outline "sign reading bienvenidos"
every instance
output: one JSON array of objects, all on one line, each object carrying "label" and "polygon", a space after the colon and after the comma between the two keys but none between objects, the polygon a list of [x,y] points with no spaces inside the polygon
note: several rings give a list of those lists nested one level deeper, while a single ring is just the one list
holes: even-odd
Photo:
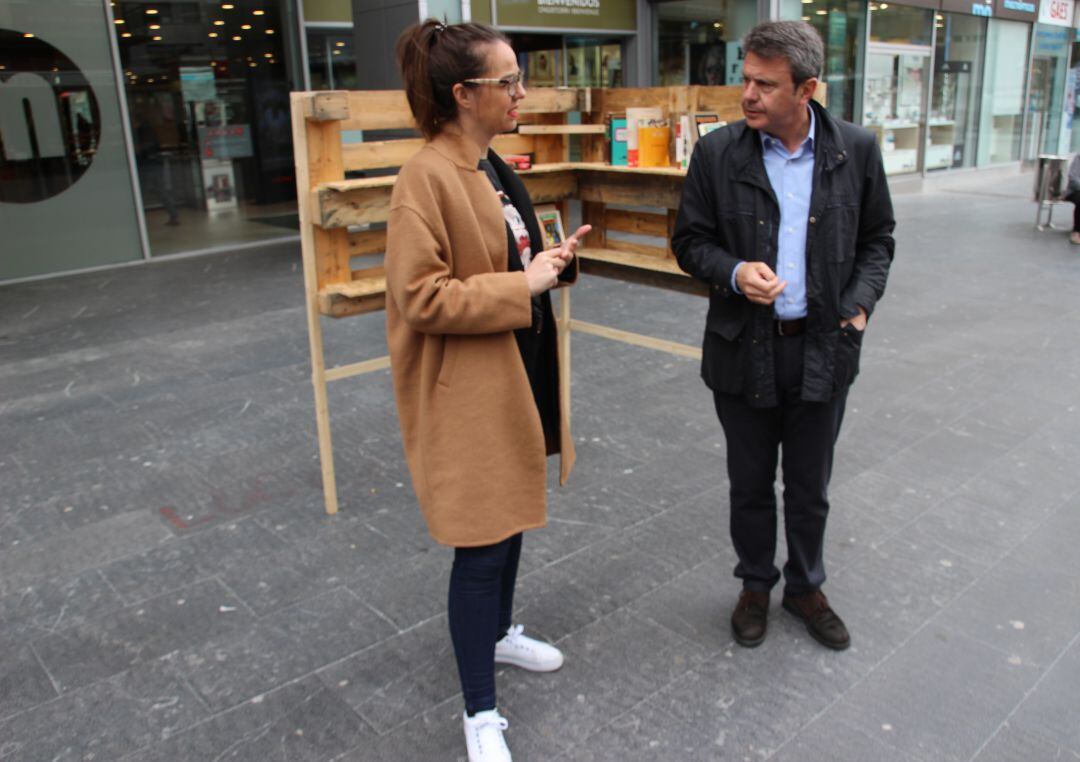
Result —
[{"label": "sign reading bienvenidos", "polygon": [[[636,31],[636,3],[632,0],[496,0],[495,5],[497,16],[496,23],[501,27],[529,27],[583,29],[607,31]],[[475,4],[485,0],[473,0]]]}]

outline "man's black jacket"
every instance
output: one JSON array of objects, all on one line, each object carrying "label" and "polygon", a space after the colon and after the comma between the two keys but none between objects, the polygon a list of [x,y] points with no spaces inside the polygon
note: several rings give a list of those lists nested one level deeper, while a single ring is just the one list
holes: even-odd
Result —
[{"label": "man's black jacket", "polygon": [[[781,214],[762,159],[761,134],[740,121],[711,133],[697,142],[686,178],[671,244],[682,270],[711,285],[701,373],[708,387],[717,392],[744,395],[749,404],[758,408],[778,405],[773,365],[774,307],[754,304],[731,289],[731,275],[739,261],[764,261],[775,271]],[[832,118],[824,108],[812,101],[816,125],[813,183],[806,242],[806,289],[808,306],[802,396],[805,401],[826,401],[850,384],[857,374],[862,333],[853,328],[840,329],[840,319],[857,315],[859,305],[870,315],[884,291],[894,251],[894,216],[880,152],[870,131]]]}]

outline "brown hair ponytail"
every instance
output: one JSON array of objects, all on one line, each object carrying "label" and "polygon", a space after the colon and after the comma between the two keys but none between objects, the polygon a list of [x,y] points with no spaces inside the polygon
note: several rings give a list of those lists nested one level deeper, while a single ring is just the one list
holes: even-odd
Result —
[{"label": "brown hair ponytail", "polygon": [[396,57],[410,107],[419,129],[428,140],[439,133],[444,125],[457,117],[457,104],[453,95],[453,86],[466,79],[483,77],[486,63],[484,47],[500,41],[509,44],[508,38],[500,31],[484,24],[472,23],[445,25],[432,18],[404,29],[396,44]]}]

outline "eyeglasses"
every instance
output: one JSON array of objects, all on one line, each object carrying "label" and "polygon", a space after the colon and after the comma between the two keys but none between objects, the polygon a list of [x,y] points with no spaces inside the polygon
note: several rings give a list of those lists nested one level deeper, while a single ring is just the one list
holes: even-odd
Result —
[{"label": "eyeglasses", "polygon": [[478,85],[495,85],[500,86],[505,89],[508,95],[512,97],[517,93],[518,87],[522,82],[522,73],[518,72],[514,74],[500,79],[492,78],[473,78],[463,80],[463,84]]}]

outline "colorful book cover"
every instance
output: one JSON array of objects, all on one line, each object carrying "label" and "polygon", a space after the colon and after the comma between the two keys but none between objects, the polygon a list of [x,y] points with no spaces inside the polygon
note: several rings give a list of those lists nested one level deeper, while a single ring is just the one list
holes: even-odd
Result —
[{"label": "colorful book cover", "polygon": [[682,114],[679,117],[676,127],[675,150],[676,154],[676,165],[685,170],[688,167],[693,145],[691,129],[691,122],[689,114]]},{"label": "colorful book cover", "polygon": [[628,166],[628,161],[627,148],[628,136],[627,121],[625,116],[613,116],[611,119],[611,133],[610,138],[611,154],[610,163],[614,166]]},{"label": "colorful book cover", "polygon": [[663,167],[670,166],[670,154],[671,130],[666,120],[661,119],[647,121],[639,127],[639,158],[638,167]]},{"label": "colorful book cover", "polygon": [[545,250],[559,247],[565,240],[565,236],[560,212],[556,206],[549,204],[535,207],[536,214],[544,239],[544,246]]},{"label": "colorful book cover", "polygon": [[627,146],[628,166],[633,167],[639,166],[639,126],[651,120],[663,119],[663,110],[657,107],[635,107],[626,109],[628,136]]},{"label": "colorful book cover", "polygon": [[699,133],[699,137],[703,137],[711,132],[724,126],[726,126],[727,122],[721,121],[719,122],[715,122],[703,123],[698,126]]},{"label": "colorful book cover", "polygon": [[697,138],[703,137],[711,131],[727,124],[722,121],[717,113],[695,113],[694,120]]}]

